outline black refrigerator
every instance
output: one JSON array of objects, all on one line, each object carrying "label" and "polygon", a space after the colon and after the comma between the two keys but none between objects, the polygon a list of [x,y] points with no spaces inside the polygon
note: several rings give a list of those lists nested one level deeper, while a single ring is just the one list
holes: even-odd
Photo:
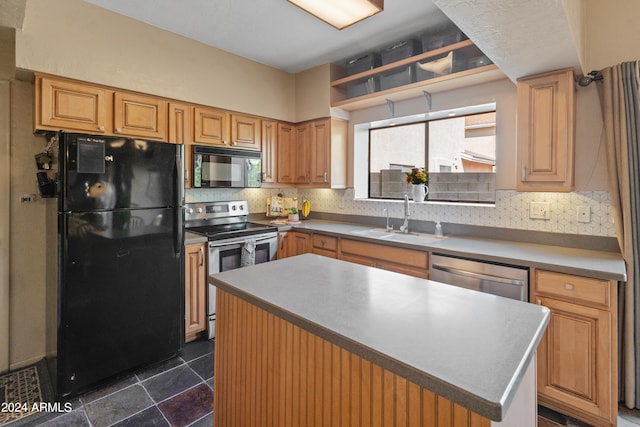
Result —
[{"label": "black refrigerator", "polygon": [[135,139],[76,134],[59,132],[58,216],[58,273],[56,391],[59,397],[75,395],[106,379],[147,364],[169,358],[178,353],[182,345],[184,333],[183,176],[183,145]]}]

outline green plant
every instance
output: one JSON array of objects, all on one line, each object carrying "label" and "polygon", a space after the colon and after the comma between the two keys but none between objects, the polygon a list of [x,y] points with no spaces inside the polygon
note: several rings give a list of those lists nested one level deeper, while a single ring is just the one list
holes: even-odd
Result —
[{"label": "green plant", "polygon": [[298,211],[296,207],[291,207],[293,208],[290,208],[289,214],[294,215],[298,213]]}]

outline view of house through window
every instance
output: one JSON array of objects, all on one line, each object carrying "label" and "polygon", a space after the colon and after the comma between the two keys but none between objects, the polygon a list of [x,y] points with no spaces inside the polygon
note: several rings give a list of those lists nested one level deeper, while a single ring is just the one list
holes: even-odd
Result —
[{"label": "view of house through window", "polygon": [[427,200],[436,201],[490,203],[495,203],[495,189],[496,113],[491,112],[447,118],[369,130],[369,198],[400,199],[411,192],[410,185],[405,182],[405,172],[413,168],[426,168],[429,178]]}]

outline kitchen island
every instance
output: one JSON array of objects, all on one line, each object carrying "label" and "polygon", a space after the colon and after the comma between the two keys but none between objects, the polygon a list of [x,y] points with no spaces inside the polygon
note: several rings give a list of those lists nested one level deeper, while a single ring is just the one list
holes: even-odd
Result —
[{"label": "kitchen island", "polygon": [[443,425],[479,426],[500,425],[535,426],[535,351],[549,320],[549,310],[543,307],[311,254],[306,254],[277,261],[211,275],[209,281],[218,288],[217,329],[215,359],[214,410],[216,426],[239,425],[426,425],[436,419]]}]

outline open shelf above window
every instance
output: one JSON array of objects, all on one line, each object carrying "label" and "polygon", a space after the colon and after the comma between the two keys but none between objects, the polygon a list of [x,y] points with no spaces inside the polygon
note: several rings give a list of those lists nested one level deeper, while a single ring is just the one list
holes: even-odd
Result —
[{"label": "open shelf above window", "polygon": [[332,107],[338,107],[350,111],[385,104],[387,100],[396,101],[421,96],[424,92],[435,93],[496,80],[506,77],[469,39],[456,43],[353,74],[345,76],[347,70],[337,69],[341,76],[331,82],[331,99]]}]

